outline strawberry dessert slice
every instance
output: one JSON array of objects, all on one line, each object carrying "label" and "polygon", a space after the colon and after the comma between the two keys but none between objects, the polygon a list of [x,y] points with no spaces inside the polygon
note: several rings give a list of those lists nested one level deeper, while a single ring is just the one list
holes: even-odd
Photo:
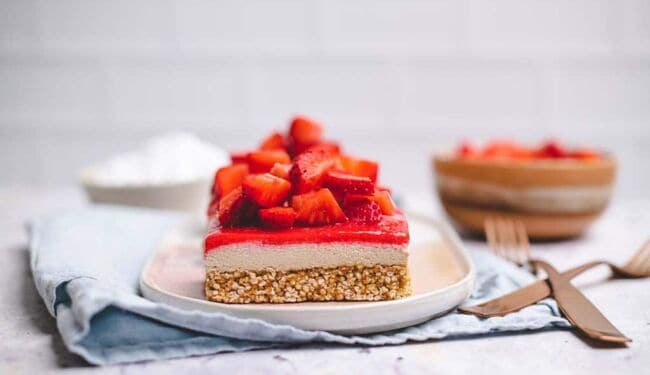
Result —
[{"label": "strawberry dessert slice", "polygon": [[208,210],[209,231],[204,240],[206,268],[205,295],[208,300],[223,303],[283,303],[313,301],[374,301],[400,298],[411,294],[407,265],[409,236],[406,218],[392,201],[390,189],[377,185],[379,166],[373,161],[342,154],[339,144],[323,138],[322,124],[304,116],[297,116],[291,121],[287,132],[273,132],[259,143],[258,149],[250,152],[232,154],[233,165],[219,169],[215,175],[212,201]]}]

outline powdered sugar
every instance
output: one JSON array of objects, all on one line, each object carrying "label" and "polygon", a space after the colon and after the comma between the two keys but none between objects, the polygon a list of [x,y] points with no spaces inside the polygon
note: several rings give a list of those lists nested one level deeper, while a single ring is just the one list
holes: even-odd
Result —
[{"label": "powdered sugar", "polygon": [[179,132],[172,132],[149,140],[138,150],[116,155],[105,162],[90,168],[83,173],[82,178],[85,183],[104,186],[140,186],[163,185],[182,183],[211,178],[217,168],[229,163],[229,157],[227,153],[189,133]]}]

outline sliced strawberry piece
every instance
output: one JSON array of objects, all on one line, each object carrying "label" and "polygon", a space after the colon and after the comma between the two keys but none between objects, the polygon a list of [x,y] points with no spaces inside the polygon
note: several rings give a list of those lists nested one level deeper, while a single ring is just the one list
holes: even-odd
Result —
[{"label": "sliced strawberry piece", "polygon": [[346,195],[344,206],[352,202],[359,201],[367,200],[371,200],[377,203],[381,210],[382,214],[387,215],[394,215],[396,208],[396,206],[391,197],[390,192],[385,190],[381,190],[377,188],[373,195],[356,195],[352,194]]},{"label": "sliced strawberry piece", "polygon": [[457,155],[461,157],[473,157],[478,156],[478,151],[470,142],[466,141],[464,141],[459,146],[457,151]]},{"label": "sliced strawberry piece", "polygon": [[584,148],[580,148],[576,149],[569,154],[570,157],[580,159],[589,160],[598,159],[600,156],[598,152],[592,149],[582,147]]},{"label": "sliced strawberry piece", "polygon": [[392,194],[392,190],[388,187],[383,185],[376,185],[375,188],[380,191],[385,191],[389,193],[390,194]]},{"label": "sliced strawberry piece", "polygon": [[560,158],[567,157],[568,153],[566,149],[559,142],[555,141],[548,141],[543,144],[541,148],[536,152],[537,156],[544,158]]},{"label": "sliced strawberry piece", "polygon": [[249,172],[248,164],[235,164],[230,166],[220,168],[215,175],[212,193],[215,196],[223,197],[233,190],[241,185],[244,178]]},{"label": "sliced strawberry piece", "polygon": [[368,177],[374,182],[377,180],[378,170],[378,163],[368,160],[356,158],[349,156],[341,156],[340,160],[343,170],[355,176]]},{"label": "sliced strawberry piece", "polygon": [[245,178],[242,185],[244,196],[256,204],[261,207],[271,207],[276,206],[286,200],[291,190],[291,182],[273,175],[269,173],[261,174],[250,175]]},{"label": "sliced strawberry piece", "polygon": [[245,203],[242,187],[238,187],[221,198],[218,205],[218,216],[220,225],[226,228],[235,226],[239,224],[241,219]]},{"label": "sliced strawberry piece", "polygon": [[270,173],[278,177],[288,180],[290,179],[290,171],[292,167],[292,164],[276,163],[275,163],[271,169],[269,173]]},{"label": "sliced strawberry piece", "polygon": [[230,154],[230,156],[232,164],[243,163],[247,163],[248,153],[250,152],[234,152]]},{"label": "sliced strawberry piece", "polygon": [[293,142],[300,145],[313,145],[319,142],[322,136],[322,126],[317,122],[305,116],[295,116],[291,123],[289,134]]},{"label": "sliced strawberry piece", "polygon": [[266,138],[262,142],[259,147],[260,150],[266,150],[264,151],[273,150],[285,150],[285,142],[284,138],[282,134],[278,132],[273,132]]},{"label": "sliced strawberry piece", "polygon": [[381,210],[384,215],[394,215],[396,208],[396,206],[392,199],[390,192],[383,190],[376,190],[374,195],[370,198],[374,201],[377,202],[381,209]]},{"label": "sliced strawberry piece", "polygon": [[332,170],[326,173],[324,181],[324,186],[335,192],[351,194],[371,195],[374,191],[374,183],[370,178],[366,177],[353,176],[353,175]]},{"label": "sliced strawberry piece", "polygon": [[371,199],[365,198],[367,199],[359,199],[347,201],[343,208],[346,215],[351,221],[362,222],[379,222],[382,218],[382,211],[378,203]]},{"label": "sliced strawberry piece", "polygon": [[272,208],[260,209],[258,213],[261,225],[267,228],[274,229],[281,229],[290,228],[293,226],[297,216],[297,214],[293,208],[289,207],[274,207]]},{"label": "sliced strawberry piece", "polygon": [[294,186],[294,191],[298,194],[300,194],[319,189],[322,186],[322,182],[325,174],[337,164],[337,158],[333,155],[322,150],[316,150],[303,153],[297,156],[294,161],[294,165],[290,172],[291,180]]},{"label": "sliced strawberry piece", "polygon": [[322,142],[311,146],[306,149],[306,151],[314,151],[321,150],[335,155],[339,155],[341,150],[341,149],[338,143],[332,142]]},{"label": "sliced strawberry piece", "polygon": [[273,166],[276,162],[283,163],[290,163],[291,161],[290,156],[283,150],[271,150],[267,151],[258,151],[250,152],[247,156],[247,161],[249,165],[250,173],[265,173],[270,171]]},{"label": "sliced strawberry piece", "polygon": [[332,193],[328,189],[324,188],[317,191],[294,196],[292,200],[292,206],[297,214],[296,221],[304,225],[313,226],[318,226],[329,225],[347,220],[345,215]]},{"label": "sliced strawberry piece", "polygon": [[213,215],[217,214],[219,207],[219,201],[218,197],[214,196],[213,196],[208,207],[207,214],[208,217],[212,217]]}]

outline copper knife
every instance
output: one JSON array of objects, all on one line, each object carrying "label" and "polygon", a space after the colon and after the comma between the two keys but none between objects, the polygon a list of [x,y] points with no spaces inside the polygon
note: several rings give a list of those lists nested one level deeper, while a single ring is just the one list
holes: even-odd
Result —
[{"label": "copper knife", "polygon": [[571,282],[569,277],[558,272],[555,268],[545,261],[539,260],[531,260],[531,264],[542,269],[547,273],[549,282],[553,295],[566,318],[582,333],[588,337],[596,340],[619,344],[623,344],[633,341],[624,335],[599,311],[597,307],[590,302]]},{"label": "copper knife", "polygon": [[[543,279],[508,294],[483,303],[478,305],[462,307],[458,308],[459,312],[475,315],[483,318],[487,318],[495,316],[503,316],[512,312],[518,311],[551,296],[552,292],[547,280]],[[594,261],[569,269],[561,274],[569,279],[571,279],[585,271],[596,266],[608,263],[604,261]]]}]

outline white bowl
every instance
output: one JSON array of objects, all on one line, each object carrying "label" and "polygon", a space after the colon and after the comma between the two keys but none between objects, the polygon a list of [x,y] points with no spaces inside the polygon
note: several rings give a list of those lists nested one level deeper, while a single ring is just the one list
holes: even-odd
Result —
[{"label": "white bowl", "polygon": [[99,185],[82,179],[82,184],[90,200],[95,203],[111,204],[144,207],[150,208],[182,211],[197,214],[204,213],[207,209],[209,201],[209,193],[212,183],[212,179],[199,179],[194,181],[156,185],[110,186]]}]

